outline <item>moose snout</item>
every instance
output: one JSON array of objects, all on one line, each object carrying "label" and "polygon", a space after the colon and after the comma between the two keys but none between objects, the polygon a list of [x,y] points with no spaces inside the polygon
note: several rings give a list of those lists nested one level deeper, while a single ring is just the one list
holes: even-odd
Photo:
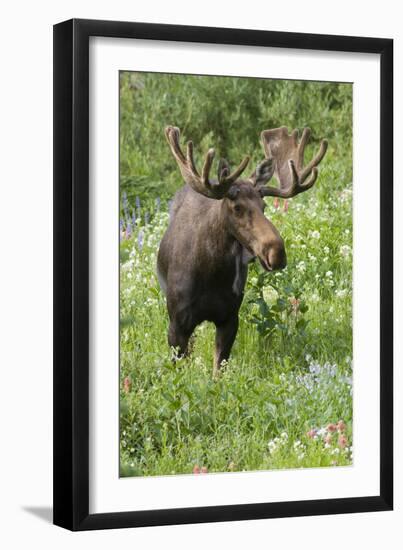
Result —
[{"label": "moose snout", "polygon": [[263,248],[262,253],[263,254],[259,255],[262,265],[266,270],[270,271],[283,269],[286,267],[287,261],[284,243],[281,238],[274,241],[268,242]]},{"label": "moose snout", "polygon": [[287,261],[284,243],[280,242],[273,245],[269,248],[268,258],[268,262],[272,270],[278,270],[283,269],[287,266]]}]

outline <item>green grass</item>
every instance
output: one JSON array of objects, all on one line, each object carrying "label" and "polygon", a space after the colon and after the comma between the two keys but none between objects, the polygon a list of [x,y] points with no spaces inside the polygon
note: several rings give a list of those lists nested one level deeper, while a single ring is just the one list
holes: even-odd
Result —
[{"label": "green grass", "polygon": [[[196,465],[214,472],[345,465],[352,464],[352,275],[351,86],[341,85],[292,83],[234,79],[125,74],[121,78],[121,182],[123,230],[134,209],[137,218],[121,241],[121,401],[120,422],[121,476],[191,473]],[[251,264],[237,338],[229,361],[218,380],[212,378],[214,327],[206,323],[197,328],[191,357],[173,363],[167,341],[168,319],[164,294],[160,290],[155,273],[157,248],[168,222],[167,201],[181,184],[180,176],[160,133],[171,122],[181,127],[204,151],[210,142],[225,145],[228,156],[236,161],[246,152],[261,159],[258,136],[262,129],[286,124],[299,127],[309,124],[317,137],[329,136],[329,150],[321,166],[319,178],[313,189],[288,202],[288,209],[269,198],[266,212],[286,241],[288,268],[275,274],[267,274],[256,264]],[[347,425],[337,432],[331,425],[341,420]],[[136,143],[135,136],[142,126],[141,138]],[[215,107],[221,89],[221,102]]]}]

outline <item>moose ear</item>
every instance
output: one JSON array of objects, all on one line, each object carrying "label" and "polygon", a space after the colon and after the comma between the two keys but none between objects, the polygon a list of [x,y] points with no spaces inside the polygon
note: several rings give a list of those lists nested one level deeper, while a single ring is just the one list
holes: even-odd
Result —
[{"label": "moose ear", "polygon": [[227,160],[222,158],[219,160],[218,169],[218,180],[220,181],[230,175],[230,166]]},{"label": "moose ear", "polygon": [[263,161],[257,165],[255,172],[251,175],[250,180],[255,187],[261,187],[265,185],[272,177],[274,173],[275,169],[275,162],[273,158],[268,158]]}]

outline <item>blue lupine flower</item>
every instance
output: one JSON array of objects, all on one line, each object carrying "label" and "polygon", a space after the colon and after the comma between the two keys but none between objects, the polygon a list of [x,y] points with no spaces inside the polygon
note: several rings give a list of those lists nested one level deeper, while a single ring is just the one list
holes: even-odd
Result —
[{"label": "blue lupine flower", "polygon": [[158,213],[160,210],[161,201],[160,197],[157,197],[155,201],[156,205],[156,209]]},{"label": "blue lupine flower", "polygon": [[124,228],[124,224],[123,219],[120,219],[119,228],[119,232],[120,240],[121,242],[123,238]]},{"label": "blue lupine flower", "polygon": [[136,214],[135,210],[133,210],[132,215],[132,222],[134,228],[136,225]]},{"label": "blue lupine flower", "polygon": [[144,231],[140,230],[138,236],[138,245],[139,249],[142,249],[144,242],[144,237],[143,232]]},{"label": "blue lupine flower", "polygon": [[147,211],[145,214],[145,224],[146,226],[149,222],[149,214]]},{"label": "blue lupine flower", "polygon": [[128,239],[130,238],[132,233],[132,229],[130,221],[128,221],[126,228],[126,238]]},{"label": "blue lupine flower", "polygon": [[125,214],[125,218],[128,219],[128,203],[127,196],[126,192],[123,192],[122,198],[124,214]]}]

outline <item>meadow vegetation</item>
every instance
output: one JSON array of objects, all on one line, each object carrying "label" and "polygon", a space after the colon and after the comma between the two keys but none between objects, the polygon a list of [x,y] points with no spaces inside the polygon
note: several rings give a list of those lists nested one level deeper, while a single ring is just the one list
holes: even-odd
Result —
[{"label": "meadow vegetation", "polygon": [[[131,73],[121,73],[120,138],[121,213],[120,230],[120,389],[120,443],[122,476],[174,474],[348,465],[352,463],[352,85],[345,84]],[[256,263],[251,264],[244,300],[240,313],[240,327],[230,360],[217,381],[212,378],[214,327],[206,323],[197,328],[191,357],[174,362],[166,340],[168,321],[165,299],[156,277],[156,257],[159,243],[169,221],[169,204],[176,190],[182,186],[181,176],[165,142],[163,130],[166,125],[178,125],[184,140],[193,139],[197,161],[210,146],[235,165],[246,153],[252,156],[251,168],[263,158],[259,137],[261,130],[286,125],[290,129],[310,126],[312,135],[308,156],[324,136],[329,140],[329,151],[320,166],[318,181],[312,190],[286,202],[267,197],[266,214],[279,230],[286,243],[288,266],[284,271],[268,274]]]}]

